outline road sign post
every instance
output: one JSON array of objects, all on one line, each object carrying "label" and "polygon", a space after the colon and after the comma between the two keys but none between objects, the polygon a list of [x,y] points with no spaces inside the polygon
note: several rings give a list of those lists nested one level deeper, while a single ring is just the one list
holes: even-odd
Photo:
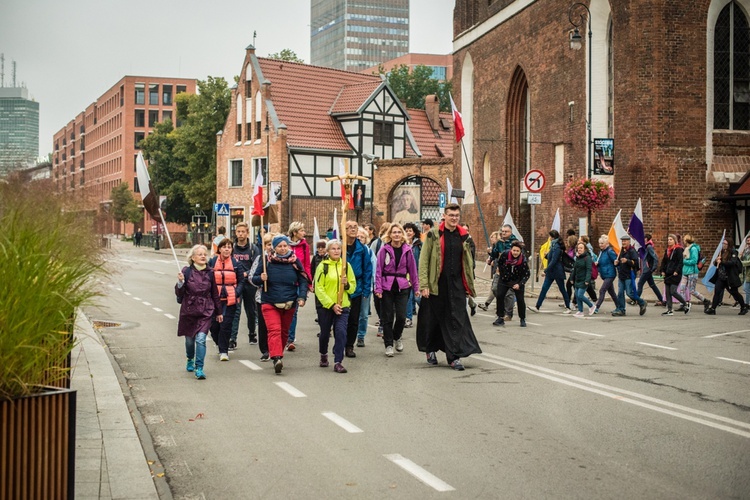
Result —
[{"label": "road sign post", "polygon": [[[535,269],[536,265],[535,260],[535,206],[541,203],[541,195],[537,194],[543,189],[546,184],[546,178],[543,172],[539,170],[533,169],[528,171],[524,177],[524,186],[530,192],[527,196],[527,202],[530,206],[531,212],[531,263],[530,267],[531,275],[535,277]],[[534,290],[534,280],[532,279],[531,289]]]}]

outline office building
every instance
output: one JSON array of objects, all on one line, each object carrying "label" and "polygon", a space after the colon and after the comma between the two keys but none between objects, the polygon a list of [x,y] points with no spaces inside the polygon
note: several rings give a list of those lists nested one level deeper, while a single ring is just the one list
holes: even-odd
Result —
[{"label": "office building", "polygon": [[29,91],[23,87],[17,87],[0,87],[0,176],[5,175],[11,171],[28,168],[36,162],[39,152],[39,103],[29,98]]}]

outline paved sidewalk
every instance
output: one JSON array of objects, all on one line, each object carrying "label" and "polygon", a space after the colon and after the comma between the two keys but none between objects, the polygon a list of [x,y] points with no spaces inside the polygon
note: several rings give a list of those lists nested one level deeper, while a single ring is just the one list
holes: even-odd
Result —
[{"label": "paved sidewalk", "polygon": [[[80,310],[76,322],[77,344],[72,353],[71,388],[77,390],[75,479],[75,499],[160,499],[151,471],[118,378],[104,343],[85,315]],[[172,498],[167,489],[160,498]]]}]

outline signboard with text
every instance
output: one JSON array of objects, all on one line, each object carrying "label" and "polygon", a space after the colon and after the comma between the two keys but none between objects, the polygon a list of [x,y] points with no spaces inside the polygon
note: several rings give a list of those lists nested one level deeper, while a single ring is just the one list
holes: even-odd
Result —
[{"label": "signboard with text", "polygon": [[611,138],[601,138],[599,139],[594,139],[594,147],[593,170],[594,175],[614,175],[614,140]]}]

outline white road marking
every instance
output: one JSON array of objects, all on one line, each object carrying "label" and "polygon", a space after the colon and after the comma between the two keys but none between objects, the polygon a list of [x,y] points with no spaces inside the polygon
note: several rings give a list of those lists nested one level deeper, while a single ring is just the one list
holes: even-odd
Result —
[{"label": "white road marking", "polygon": [[676,348],[647,343],[641,342],[635,342],[638,344],[651,347],[664,349],[669,350],[679,350]]},{"label": "white road marking", "polygon": [[163,312],[163,310],[157,307],[153,307],[153,310],[157,312]]},{"label": "white road marking", "polygon": [[[543,378],[610,398],[704,425],[738,435],[743,437],[750,438],[750,432],[734,428],[729,425],[746,429],[750,429],[750,424],[655,398],[634,392],[603,384],[579,377],[523,362],[490,354],[484,353],[473,357],[483,361],[495,364]],[[725,423],[730,425],[718,424],[707,419]],[[697,415],[704,418],[699,418],[692,415]]]},{"label": "white road marking", "polygon": [[147,306],[151,306],[151,303],[144,301],[143,300],[143,304]]},{"label": "white road marking", "polygon": [[120,287],[119,287],[114,288],[118,291],[122,291],[124,290]]},{"label": "white road marking", "polygon": [[364,431],[350,422],[335,413],[331,412],[322,412],[322,415],[330,420],[334,423],[341,427],[345,430],[350,433],[361,433]]},{"label": "white road marking", "polygon": [[714,338],[723,336],[736,334],[750,332],[750,330],[739,330],[741,331],[736,331],[724,333],[716,334],[705,336],[702,338]]},{"label": "white road marking", "polygon": [[128,292],[124,292],[125,295],[129,296],[133,295],[132,294]]},{"label": "white road marking", "polygon": [[152,271],[156,274],[162,275],[166,275],[166,273],[158,271]]},{"label": "white road marking", "polygon": [[440,492],[451,491],[456,490],[454,488],[431,473],[419,466],[411,460],[405,458],[399,454],[389,454],[383,456],[406,471],[425,484]]},{"label": "white road marking", "polygon": [[256,371],[262,370],[262,368],[254,363],[248,360],[239,360],[240,363],[246,366],[250,369]]},{"label": "white road marking", "polygon": [[600,337],[604,337],[604,335],[586,332],[582,331],[574,330],[570,330],[570,332],[575,333],[577,333],[585,335]]},{"label": "white road marking", "polygon": [[176,319],[175,316],[174,316],[170,314],[166,313],[164,314],[167,318],[172,319]]},{"label": "white road marking", "polygon": [[294,387],[290,384],[286,382],[276,382],[275,384],[293,397],[301,398],[306,397],[306,395]]},{"label": "white road marking", "polygon": [[132,296],[133,300],[139,301],[143,300],[138,297],[133,296],[133,298]]},{"label": "white road marking", "polygon": [[527,321],[527,325],[538,326],[540,326],[541,327],[545,325],[540,324]]},{"label": "white road marking", "polygon": [[746,361],[738,360],[730,358],[720,357],[715,358],[717,359],[745,364],[750,365],[750,362]]}]

